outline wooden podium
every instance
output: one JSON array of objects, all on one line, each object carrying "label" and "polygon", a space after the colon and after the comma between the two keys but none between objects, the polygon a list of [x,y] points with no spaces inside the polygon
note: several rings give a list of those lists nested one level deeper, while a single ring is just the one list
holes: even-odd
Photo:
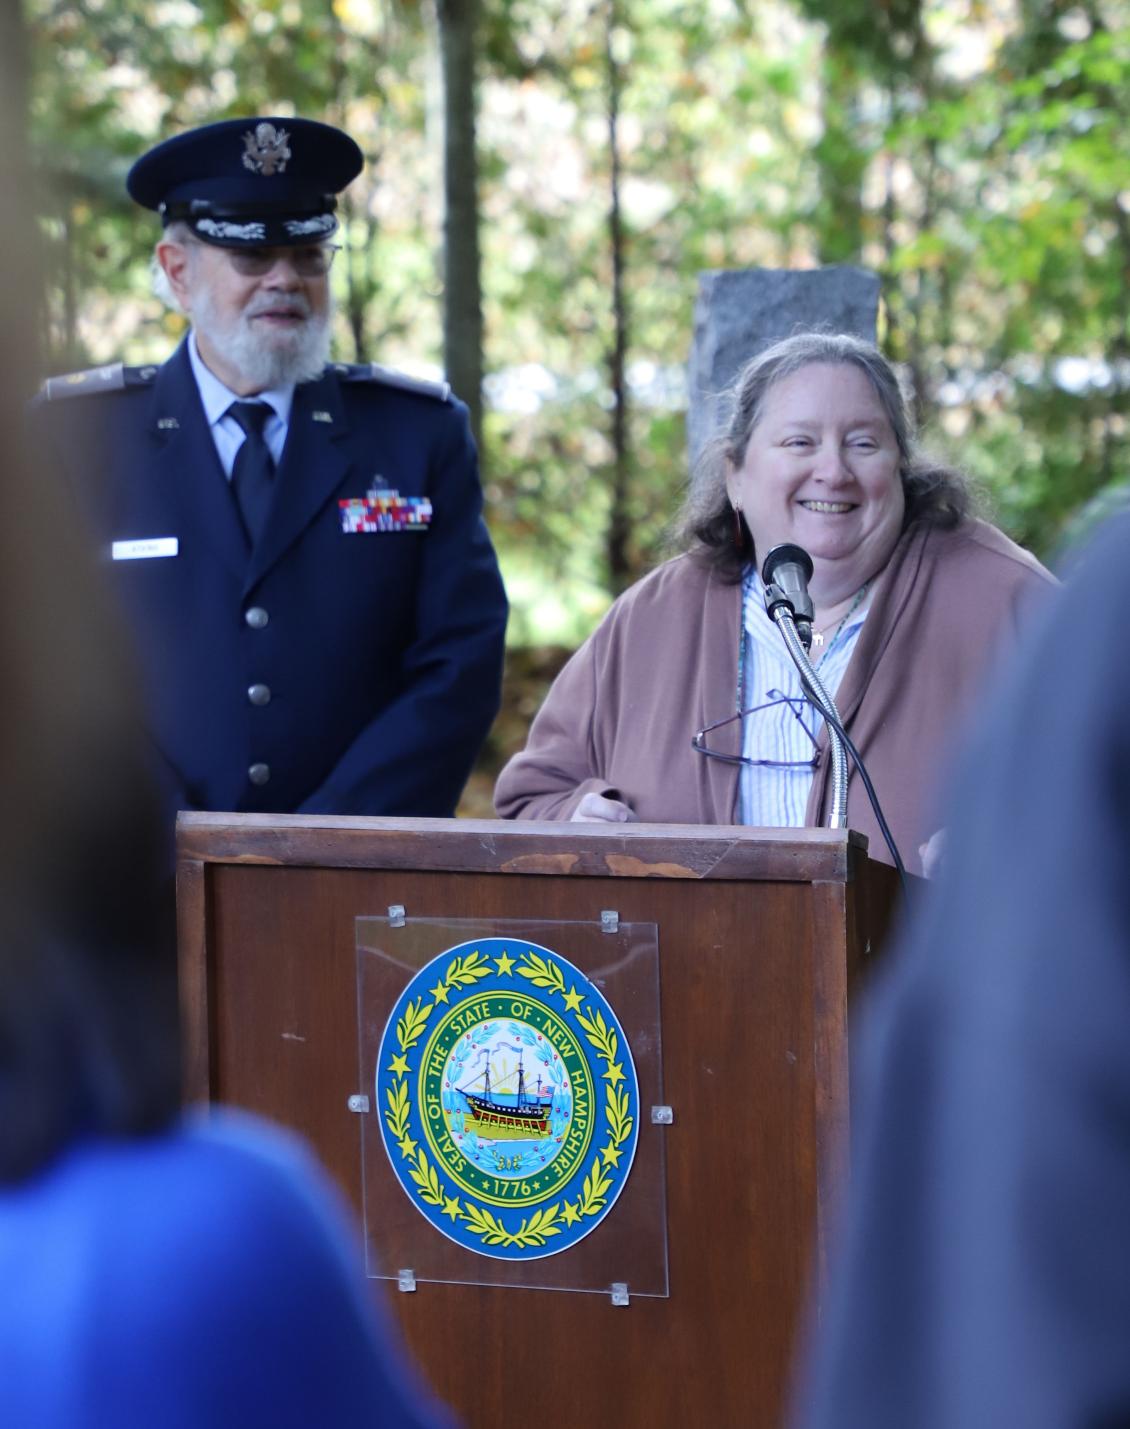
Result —
[{"label": "wooden podium", "polygon": [[[608,909],[627,923],[656,926],[663,1100],[672,1110],[672,1124],[646,1130],[663,1141],[665,1294],[634,1295],[621,1307],[607,1294],[422,1280],[413,1293],[389,1294],[412,1350],[440,1396],[474,1429],[518,1422],[534,1409],[561,1426],[777,1426],[810,1273],[821,1279],[826,1225],[840,1180],[848,1110],[848,999],[854,980],[885,933],[896,887],[892,869],[869,860],[860,836],[843,832],[631,825],[601,830],[592,825],[183,814],[178,823],[179,952],[188,1096],[245,1106],[302,1133],[363,1214],[362,1122],[346,1103],[360,1089],[357,922],[401,905],[409,918],[593,924]],[[416,1217],[425,1235],[436,1235],[396,1184],[385,1192],[370,1176],[369,1235]],[[617,1203],[584,1245],[586,1256],[607,1255],[613,1283],[617,1247],[630,1230]]]}]

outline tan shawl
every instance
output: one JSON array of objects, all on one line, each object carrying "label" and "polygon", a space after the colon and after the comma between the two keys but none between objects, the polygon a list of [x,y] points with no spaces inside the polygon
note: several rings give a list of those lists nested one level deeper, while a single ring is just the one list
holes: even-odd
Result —
[{"label": "tan shawl", "polygon": [[[568,820],[583,794],[592,790],[624,800],[644,822],[732,824],[736,816],[739,767],[704,757],[690,747],[693,732],[735,710],[742,588],[723,583],[693,557],[685,555],[665,564],[625,593],[561,672],[533,724],[526,749],[509,762],[498,780],[494,799],[500,817]],[[915,524],[905,532],[875,587],[871,607],[836,697],[842,719],[861,753],[908,869],[920,872],[919,847],[937,827],[936,796],[962,724],[991,693],[990,665],[1011,646],[1034,598],[1055,583],[1038,561],[991,526],[970,520],[952,532]],[[849,825],[870,836],[872,857],[889,859],[861,781],[854,772],[849,783]],[[805,824],[825,823],[829,776],[825,731]],[[719,732],[713,744],[727,752],[741,752],[737,723]]]}]

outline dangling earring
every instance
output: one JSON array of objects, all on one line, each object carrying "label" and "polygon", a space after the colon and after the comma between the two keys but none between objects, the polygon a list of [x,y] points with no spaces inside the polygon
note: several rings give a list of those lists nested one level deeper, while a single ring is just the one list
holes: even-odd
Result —
[{"label": "dangling earring", "polygon": [[733,540],[735,550],[740,554],[744,553],[746,541],[743,529],[740,503],[735,502],[732,507],[734,521]]}]

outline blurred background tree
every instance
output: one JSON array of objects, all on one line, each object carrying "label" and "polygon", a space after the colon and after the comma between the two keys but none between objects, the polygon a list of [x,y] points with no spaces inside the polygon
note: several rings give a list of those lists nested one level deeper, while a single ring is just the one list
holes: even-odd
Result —
[{"label": "blurred background tree", "polygon": [[483,813],[491,768],[518,743],[547,679],[622,587],[658,560],[685,482],[685,376],[697,272],[709,268],[863,263],[883,278],[883,342],[911,379],[927,437],[973,472],[1001,524],[1044,557],[1096,511],[1119,501],[1130,477],[1128,444],[1130,197],[1124,150],[1130,89],[1130,0],[367,0],[25,0],[32,46],[32,128],[50,292],[42,340],[48,370],[164,357],[182,328],[148,292],[153,222],[124,198],[124,171],[142,149],[180,128],[233,114],[300,113],[344,125],[362,144],[368,164],[345,202],[346,261],[340,267],[338,351],[431,376],[449,370],[478,417],[490,518],[514,605],[506,707],[467,807]]}]

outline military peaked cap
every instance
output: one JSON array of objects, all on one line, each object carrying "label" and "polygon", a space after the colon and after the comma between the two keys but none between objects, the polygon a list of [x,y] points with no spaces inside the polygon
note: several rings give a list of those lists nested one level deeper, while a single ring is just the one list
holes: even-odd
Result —
[{"label": "military peaked cap", "polygon": [[127,191],[136,202],[159,213],[164,224],[184,220],[201,241],[225,247],[272,246],[318,242],[336,231],[337,196],[363,168],[363,157],[357,144],[340,129],[311,120],[268,117],[226,120],[177,135],[156,146],[135,162],[127,177]]}]

